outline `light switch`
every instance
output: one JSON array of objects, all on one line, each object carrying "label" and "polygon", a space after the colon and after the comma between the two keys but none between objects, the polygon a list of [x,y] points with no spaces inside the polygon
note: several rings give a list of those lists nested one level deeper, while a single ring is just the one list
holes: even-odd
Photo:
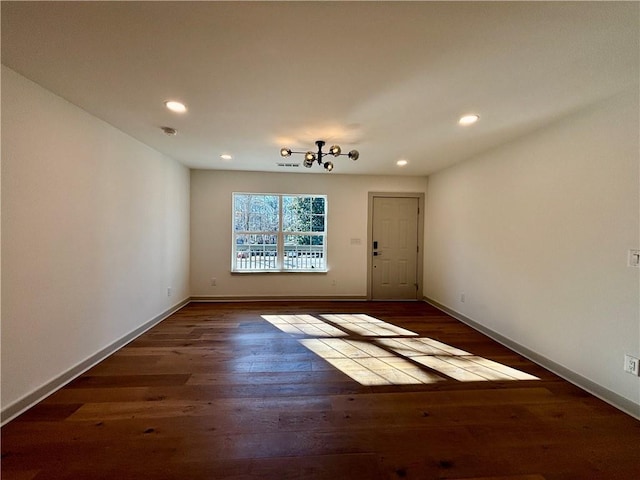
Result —
[{"label": "light switch", "polygon": [[629,250],[628,261],[628,266],[633,267],[640,267],[640,250],[635,249],[631,249]]}]

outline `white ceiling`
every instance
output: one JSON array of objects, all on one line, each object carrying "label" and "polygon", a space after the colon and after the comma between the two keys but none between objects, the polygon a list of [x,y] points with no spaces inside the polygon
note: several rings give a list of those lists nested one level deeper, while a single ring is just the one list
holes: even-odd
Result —
[{"label": "white ceiling", "polygon": [[[639,84],[639,3],[599,2],[155,2],[2,2],[2,63],[143,142],[192,168],[282,171],[279,148],[286,145],[295,150],[312,150],[317,139],[340,144],[344,150],[359,149],[361,158],[355,163],[343,156],[336,160],[335,173],[423,175],[481,153]],[[188,113],[179,116],[165,109],[163,101],[176,98],[188,105]],[[459,127],[457,117],[470,112],[478,113],[482,120],[471,127]],[[165,136],[159,128],[166,125],[178,129],[177,137]],[[319,166],[283,171],[324,172]],[[410,161],[403,169],[394,164],[400,158]],[[224,152],[234,156],[229,162],[219,158]]]}]

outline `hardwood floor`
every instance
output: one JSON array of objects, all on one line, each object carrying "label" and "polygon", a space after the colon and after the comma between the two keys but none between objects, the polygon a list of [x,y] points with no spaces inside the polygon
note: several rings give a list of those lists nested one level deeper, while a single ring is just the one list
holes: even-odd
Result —
[{"label": "hardwood floor", "polygon": [[[585,479],[640,479],[640,422],[599,400],[424,303],[360,302],[259,302],[253,303],[194,303],[187,306],[80,377],[2,428],[2,479],[110,479],[482,479],[520,480]],[[306,347],[299,339],[320,352],[332,351],[323,358]],[[530,375],[524,380],[512,379],[519,372]],[[365,314],[371,317],[352,317],[348,314]],[[410,331],[396,331],[390,324]]]}]

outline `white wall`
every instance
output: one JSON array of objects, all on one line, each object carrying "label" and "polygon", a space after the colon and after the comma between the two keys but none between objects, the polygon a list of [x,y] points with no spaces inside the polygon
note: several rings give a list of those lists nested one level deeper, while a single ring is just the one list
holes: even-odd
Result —
[{"label": "white wall", "polygon": [[[189,171],[185,167],[144,145],[3,66],[2,79],[2,404],[3,410],[189,296]],[[167,286],[173,287],[172,297],[167,296]]]},{"label": "white wall", "polygon": [[[640,356],[640,294],[639,269],[627,267],[628,249],[640,248],[639,227],[639,139],[638,92],[633,90],[563,120],[519,141],[430,176],[427,200],[425,270],[425,295],[493,331],[640,406],[640,379],[622,371],[624,353]],[[464,304],[459,296],[466,295]]]},{"label": "white wall", "polygon": [[[334,172],[317,174],[237,172],[193,170],[191,177],[191,287],[193,296],[219,296],[224,297],[245,296],[315,296],[350,297],[367,296],[367,238],[368,192],[426,192],[426,178],[339,175]],[[327,194],[328,208],[328,273],[306,274],[295,273],[231,274],[232,218],[232,192]],[[361,245],[352,245],[351,239],[361,239]],[[211,286],[211,277],[217,278],[217,286]]]}]

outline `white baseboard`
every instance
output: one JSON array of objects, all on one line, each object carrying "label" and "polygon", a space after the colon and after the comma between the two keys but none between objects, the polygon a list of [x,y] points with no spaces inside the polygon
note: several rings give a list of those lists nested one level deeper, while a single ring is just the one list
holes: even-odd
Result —
[{"label": "white baseboard", "polygon": [[423,300],[438,309],[478,331],[486,335],[501,344],[577,386],[635,418],[640,419],[640,405],[580,375],[544,356],[539,354],[496,332],[444,305],[425,296]]},{"label": "white baseboard", "polygon": [[301,296],[293,296],[289,295],[283,296],[268,295],[262,296],[238,295],[231,296],[213,295],[207,296],[191,296],[191,302],[244,302],[287,301],[295,302],[304,301],[366,301],[368,297],[357,295],[332,295],[328,296],[323,295],[311,296],[307,295]]},{"label": "white baseboard", "polygon": [[1,425],[4,425],[13,419],[67,384],[124,346],[129,343],[190,302],[190,298],[186,298],[114,342],[100,350],[86,359],[20,399],[1,409],[0,416]]}]

